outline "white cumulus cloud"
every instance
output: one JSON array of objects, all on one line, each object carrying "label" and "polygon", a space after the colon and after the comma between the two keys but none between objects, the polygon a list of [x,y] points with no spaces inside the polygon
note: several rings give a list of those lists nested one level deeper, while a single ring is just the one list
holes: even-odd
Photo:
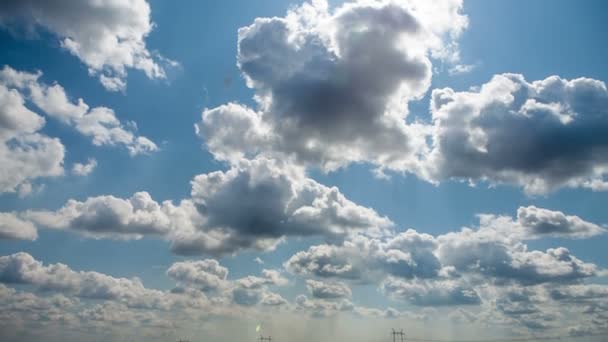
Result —
[{"label": "white cumulus cloud", "polygon": [[90,74],[98,76],[103,86],[110,91],[124,90],[126,86],[127,69],[137,69],[143,71],[149,78],[158,79],[167,77],[162,64],[173,63],[148,50],[145,40],[153,28],[150,5],[146,0],[118,1],[102,0],[64,1],[28,0],[11,0],[0,3],[0,26],[24,26],[32,31],[39,27],[57,36],[62,47],[81,60],[88,68]]}]

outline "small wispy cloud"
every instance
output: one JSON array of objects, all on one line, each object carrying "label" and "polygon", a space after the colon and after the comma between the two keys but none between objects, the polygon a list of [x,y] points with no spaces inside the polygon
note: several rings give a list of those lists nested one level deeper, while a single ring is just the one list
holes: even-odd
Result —
[{"label": "small wispy cloud", "polygon": [[89,158],[87,162],[85,163],[76,163],[74,164],[72,169],[72,173],[79,176],[86,176],[93,172],[94,170],[97,166],[97,160],[93,158]]}]

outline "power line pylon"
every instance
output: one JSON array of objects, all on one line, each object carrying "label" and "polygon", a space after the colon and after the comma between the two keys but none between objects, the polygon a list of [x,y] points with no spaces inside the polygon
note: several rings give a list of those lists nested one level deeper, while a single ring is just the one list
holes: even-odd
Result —
[{"label": "power line pylon", "polygon": [[400,342],[404,342],[404,333],[402,329],[399,331],[394,330],[396,329],[392,329],[392,332],[393,342],[397,342],[396,337],[399,336],[400,336]]}]

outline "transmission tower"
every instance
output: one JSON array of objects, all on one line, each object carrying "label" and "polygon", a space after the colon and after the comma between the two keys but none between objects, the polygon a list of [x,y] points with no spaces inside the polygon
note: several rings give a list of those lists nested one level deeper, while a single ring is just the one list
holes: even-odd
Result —
[{"label": "transmission tower", "polygon": [[392,332],[393,342],[397,342],[397,341],[396,337],[399,336],[400,338],[400,342],[404,342],[405,335],[402,329],[399,331],[394,330],[396,329],[392,329]]},{"label": "transmission tower", "polygon": [[261,342],[272,342],[272,340],[271,336],[266,337],[260,336],[258,340]]}]

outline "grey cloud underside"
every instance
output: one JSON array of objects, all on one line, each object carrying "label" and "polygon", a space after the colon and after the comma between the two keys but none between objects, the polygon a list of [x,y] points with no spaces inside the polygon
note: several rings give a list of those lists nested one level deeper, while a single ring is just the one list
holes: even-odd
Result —
[{"label": "grey cloud underside", "polygon": [[481,300],[477,292],[471,287],[465,285],[459,284],[455,281],[442,281],[430,282],[422,281],[410,282],[391,277],[381,284],[381,288],[384,293],[389,296],[396,299],[405,300],[417,306],[428,306],[432,307],[445,306],[476,305],[481,304]]},{"label": "grey cloud underside", "polygon": [[[293,255],[284,265],[291,273],[325,279],[340,279],[354,283],[381,283],[382,290],[389,297],[405,300],[419,306],[478,305],[482,304],[482,296],[479,292],[486,286],[550,286],[562,284],[581,284],[591,278],[600,275],[601,270],[597,265],[579,260],[564,247],[552,248],[545,251],[529,250],[524,241],[550,236],[578,239],[588,235],[591,228],[593,235],[605,233],[605,229],[574,216],[568,216],[563,213],[535,207],[521,207],[516,218],[490,215],[480,215],[480,225],[476,228],[468,228],[434,237],[411,230],[386,237],[374,238],[359,236],[346,240],[342,245],[317,245]],[[538,232],[538,225],[552,227],[546,231]]]},{"label": "grey cloud underside", "polygon": [[451,89],[434,89],[431,104],[434,123],[433,150],[428,157],[430,177],[435,179],[448,178],[483,179],[498,183],[512,183],[523,186],[528,193],[544,193],[564,186],[585,187],[601,190],[608,163],[608,141],[604,133],[608,127],[608,92],[603,82],[586,78],[567,80],[555,76],[529,83],[521,75],[505,74],[496,76],[478,91],[456,92]]},{"label": "grey cloud underside", "polygon": [[48,228],[77,232],[93,238],[138,239],[147,236],[155,236],[170,241],[172,250],[177,254],[194,255],[206,254],[219,255],[232,253],[245,249],[270,250],[288,236],[312,237],[319,236],[336,244],[354,233],[363,233],[376,236],[386,234],[394,227],[391,221],[379,215],[372,209],[359,206],[345,198],[336,188],[328,188],[306,177],[301,170],[272,160],[260,158],[252,161],[245,161],[225,172],[218,171],[197,176],[192,182],[192,197],[175,204],[169,201],[158,203],[146,192],[140,192],[127,199],[105,196],[92,197],[84,201],[70,200],[61,208],[55,211],[30,210],[19,214],[22,218]]},{"label": "grey cloud underside", "polygon": [[[423,96],[430,87],[431,62],[427,54],[437,48],[425,44],[438,40],[444,48],[452,43],[438,39],[465,26],[456,24],[439,34],[430,34],[425,17],[407,7],[389,1],[374,5],[359,3],[346,5],[333,11],[303,5],[282,18],[259,18],[251,25],[239,30],[238,63],[249,87],[255,90],[256,110],[232,103],[204,111],[197,129],[216,159],[232,161],[261,154],[291,159],[300,164],[331,170],[356,162],[367,162],[378,169],[412,173],[425,180],[435,183],[452,179],[521,186],[528,194],[543,194],[565,187],[582,187],[600,191],[608,189],[605,177],[608,167],[608,142],[604,133],[608,127],[608,92],[603,82],[587,78],[568,80],[555,76],[532,82],[526,81],[522,75],[510,74],[497,75],[476,90],[457,92],[450,88],[433,90],[430,106],[431,122],[407,122],[408,103]],[[450,12],[455,23],[465,17],[457,12]]]},{"label": "grey cloud underside", "polygon": [[346,284],[339,282],[323,282],[310,279],[306,281],[306,285],[310,293],[314,298],[325,299],[333,299],[346,298],[351,297],[352,293],[350,288]]},{"label": "grey cloud underside", "polygon": [[[255,90],[260,111],[254,111],[234,103],[205,111],[197,130],[205,139],[210,150],[217,158],[230,160],[259,153],[279,153],[293,157],[300,162],[322,165],[325,169],[333,169],[356,161],[371,161],[379,165],[390,164],[411,165],[408,159],[423,141],[420,133],[403,122],[408,109],[393,110],[397,104],[423,95],[430,85],[431,63],[427,53],[432,47],[431,43],[452,29],[458,31],[460,20],[454,20],[454,25],[436,34],[407,4],[389,1],[382,3],[357,3],[347,4],[331,12],[321,6],[304,5],[295,9],[285,18],[258,18],[252,25],[239,29],[238,64],[250,87]],[[459,18],[463,17],[455,11],[448,15]],[[454,7],[458,10],[458,2],[454,1]]]},{"label": "grey cloud underside", "polygon": [[[469,180],[474,182],[485,181],[491,184],[512,184],[523,187],[528,194],[543,194],[565,187],[581,187],[599,191],[608,189],[605,178],[608,168],[608,141],[603,133],[608,129],[608,92],[603,82],[585,78],[565,80],[555,76],[529,83],[521,75],[505,74],[496,76],[478,91],[456,92],[448,88],[434,90],[431,102],[432,124],[410,124],[404,129],[417,134],[416,150],[412,155],[405,146],[391,152],[391,147],[402,145],[407,140],[394,140],[373,155],[380,156],[395,152],[391,157],[384,160],[368,158],[354,151],[362,140],[364,144],[392,136],[385,130],[376,130],[368,137],[364,129],[348,132],[349,146],[327,141],[320,144],[315,143],[316,132],[309,133],[304,127],[293,126],[308,139],[302,146],[317,146],[330,153],[334,148],[340,152],[335,158],[328,155],[316,161],[306,160],[307,149],[300,152],[280,151],[298,139],[297,135],[289,134],[290,142],[272,142],[283,130],[274,126],[271,114],[260,113],[232,104],[204,112],[199,131],[205,138],[211,151],[220,159],[229,159],[256,153],[293,153],[308,165],[344,165],[353,161],[367,161],[381,169],[416,173],[420,178],[434,182],[451,179]],[[242,138],[227,142],[224,138],[235,132],[221,125],[238,121],[235,129]],[[338,121],[348,126],[353,118],[336,116]],[[331,129],[331,124],[324,123],[323,127]],[[341,129],[335,129],[337,137]],[[334,115],[329,112],[322,117]],[[374,126],[367,122],[366,128]],[[347,161],[349,155],[356,156]]]}]

